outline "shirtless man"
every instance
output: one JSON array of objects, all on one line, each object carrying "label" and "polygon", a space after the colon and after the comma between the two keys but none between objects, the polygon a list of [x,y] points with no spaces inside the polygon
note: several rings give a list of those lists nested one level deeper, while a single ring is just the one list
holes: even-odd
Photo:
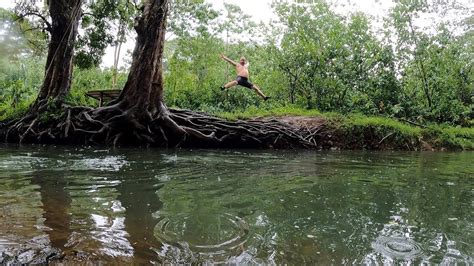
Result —
[{"label": "shirtless man", "polygon": [[236,67],[237,77],[235,80],[229,82],[223,86],[221,86],[221,89],[224,90],[232,87],[238,85],[240,85],[247,88],[252,89],[260,96],[266,101],[271,97],[266,96],[260,89],[259,87],[249,82],[249,73],[248,68],[249,64],[243,56],[242,58],[241,56],[239,64],[233,61],[227,57],[225,55],[221,54],[221,58]]}]

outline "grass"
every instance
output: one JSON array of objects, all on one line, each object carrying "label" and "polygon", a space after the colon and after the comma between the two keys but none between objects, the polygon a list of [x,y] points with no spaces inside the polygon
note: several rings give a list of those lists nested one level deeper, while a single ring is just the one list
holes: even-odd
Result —
[{"label": "grass", "polygon": [[[270,109],[263,109],[252,106],[246,110],[242,112],[215,112],[214,115],[228,120],[233,121],[241,119],[247,119],[259,117],[270,117],[272,116],[277,117],[290,115],[293,116],[324,116],[321,112],[317,110],[308,110],[300,108],[293,106],[277,107]],[[325,114],[326,117],[329,114]]]},{"label": "grass", "polygon": [[15,107],[16,108],[12,108],[13,104],[10,99],[4,102],[4,103],[0,105],[0,122],[3,121],[11,120],[19,118],[23,116],[27,111],[29,107],[35,99],[32,96],[27,99],[19,102]]},{"label": "grass", "polygon": [[474,128],[469,128],[455,127],[444,125],[433,125],[423,130],[423,136],[430,139],[433,144],[437,146],[454,149],[474,150]]},{"label": "grass", "polygon": [[252,107],[243,112],[220,112],[213,114],[219,117],[232,121],[240,119],[247,119],[259,117],[303,116],[321,117],[329,121],[331,126],[340,130],[341,134],[347,138],[362,138],[370,131],[371,136],[377,140],[381,140],[386,136],[391,135],[391,142],[404,143],[409,143],[412,145],[418,145],[422,142],[426,142],[436,149],[455,149],[474,150],[474,128],[455,127],[447,125],[430,125],[424,128],[405,123],[392,118],[385,117],[367,116],[360,114],[351,114],[345,115],[338,113],[323,113],[317,110],[308,110],[292,106],[269,109],[260,109]]}]

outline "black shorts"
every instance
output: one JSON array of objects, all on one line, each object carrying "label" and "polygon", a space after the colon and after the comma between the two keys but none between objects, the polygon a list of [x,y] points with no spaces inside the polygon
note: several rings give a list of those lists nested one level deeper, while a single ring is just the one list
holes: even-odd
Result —
[{"label": "black shorts", "polygon": [[240,85],[244,87],[246,87],[250,89],[252,89],[253,85],[251,82],[249,82],[248,78],[240,76],[237,76],[236,80],[238,83],[238,85]]}]

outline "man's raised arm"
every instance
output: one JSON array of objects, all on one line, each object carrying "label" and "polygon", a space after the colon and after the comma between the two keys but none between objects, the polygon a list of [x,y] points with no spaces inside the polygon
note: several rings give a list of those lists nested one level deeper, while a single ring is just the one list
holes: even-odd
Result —
[{"label": "man's raised arm", "polygon": [[230,59],[223,54],[220,55],[222,59],[235,66],[238,64],[234,61]]}]

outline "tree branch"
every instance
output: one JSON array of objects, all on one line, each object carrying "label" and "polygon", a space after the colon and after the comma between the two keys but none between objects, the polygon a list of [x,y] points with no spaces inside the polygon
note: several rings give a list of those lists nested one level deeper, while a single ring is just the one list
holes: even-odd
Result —
[{"label": "tree branch", "polygon": [[52,28],[52,26],[51,24],[44,16],[37,12],[27,12],[25,13],[17,16],[17,18],[13,21],[15,22],[23,19],[28,16],[35,16],[40,18],[46,25],[45,31],[46,30],[49,32],[51,32]]}]

